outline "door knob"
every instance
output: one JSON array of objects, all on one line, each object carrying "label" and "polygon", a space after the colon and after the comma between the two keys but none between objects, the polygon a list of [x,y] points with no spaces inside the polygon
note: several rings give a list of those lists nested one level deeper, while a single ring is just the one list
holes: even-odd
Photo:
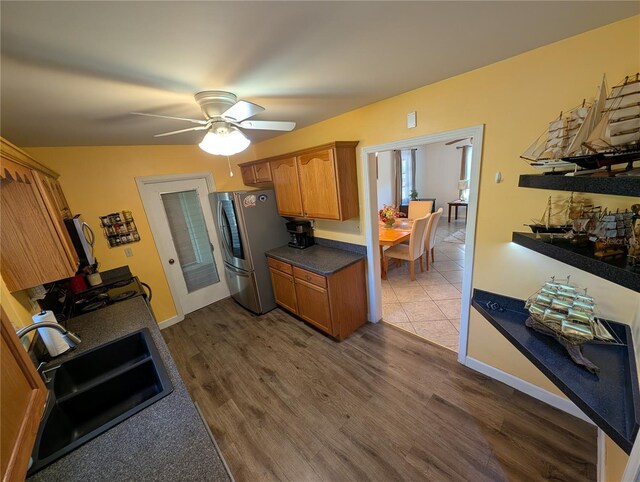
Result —
[{"label": "door knob", "polygon": [[169,259],[168,263],[172,265],[176,262],[175,261],[174,259]]}]

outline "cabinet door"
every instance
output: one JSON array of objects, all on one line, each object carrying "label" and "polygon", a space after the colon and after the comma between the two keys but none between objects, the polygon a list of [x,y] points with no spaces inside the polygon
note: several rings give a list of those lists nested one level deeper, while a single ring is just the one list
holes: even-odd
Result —
[{"label": "cabinet door", "polygon": [[0,232],[0,241],[2,248],[0,256],[2,277],[11,292],[70,277],[76,273],[78,259],[58,210],[50,206],[52,202],[45,193],[39,189],[34,172],[8,160],[1,158],[2,167],[0,168],[1,186],[0,192],[2,219],[2,228]]},{"label": "cabinet door", "polygon": [[298,315],[305,320],[331,335],[334,335],[332,323],[330,305],[327,290],[308,282],[296,279],[295,284],[296,295],[298,302]]},{"label": "cabinet door", "polygon": [[252,185],[256,183],[256,180],[255,171],[252,165],[248,166],[242,166],[240,167],[241,171],[241,175],[244,183],[246,185]]},{"label": "cabinet door", "polygon": [[271,173],[273,180],[277,203],[279,213],[284,216],[304,216],[302,208],[302,203],[300,195],[300,189],[298,177],[298,171],[295,157],[270,161]]},{"label": "cabinet door", "polygon": [[69,207],[59,182],[54,178],[36,171],[33,171],[36,181],[41,192],[44,196],[46,202],[50,202],[52,212],[57,212],[60,219],[68,219],[72,217],[71,211]]},{"label": "cabinet door", "polygon": [[272,182],[272,177],[271,170],[270,166],[268,162],[264,162],[257,164],[253,165],[255,176],[256,182],[259,183]]},{"label": "cabinet door", "polygon": [[332,148],[302,155],[297,158],[301,191],[305,217],[324,219],[340,219],[340,213],[338,201],[337,180],[334,162],[334,156]]},{"label": "cabinet door", "polygon": [[2,409],[0,413],[1,440],[0,461],[0,479],[4,481],[24,480],[46,399],[47,391],[26,352],[20,343],[3,309],[0,306],[0,355],[1,359],[0,370],[0,381],[1,385],[0,398]]},{"label": "cabinet door", "polygon": [[269,268],[274,292],[274,296],[276,303],[290,311],[297,314],[298,310],[296,291],[294,285],[294,280],[292,276],[282,272],[273,268]]}]

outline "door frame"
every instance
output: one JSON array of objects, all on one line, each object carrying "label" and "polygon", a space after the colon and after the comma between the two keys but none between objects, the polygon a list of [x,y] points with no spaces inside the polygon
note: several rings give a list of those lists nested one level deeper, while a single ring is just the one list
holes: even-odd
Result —
[{"label": "door frame", "polygon": [[[215,183],[213,176],[210,172],[204,172],[200,173],[194,173],[151,176],[140,176],[133,178],[135,179],[139,194],[144,208],[148,223],[154,239],[154,243],[159,256],[161,258],[160,252],[156,240],[161,238],[160,233],[149,220],[148,212],[150,208],[145,202],[143,191],[146,186],[159,183],[178,181],[203,180],[206,182],[208,194],[215,192]],[[165,328],[181,321],[184,319],[184,312],[179,299],[180,299],[173,282],[173,275],[161,260],[161,265],[171,293],[176,312],[176,316],[163,324],[162,328]],[[221,281],[225,275],[224,271],[219,273]]]},{"label": "door frame", "polygon": [[364,189],[364,214],[365,234],[367,246],[367,279],[369,304],[369,320],[376,323],[382,319],[381,280],[381,270],[379,252],[379,237],[377,217],[378,208],[377,197],[376,152],[408,148],[445,141],[462,137],[473,137],[472,164],[467,213],[467,221],[465,249],[465,267],[463,277],[463,283],[458,361],[465,365],[467,354],[468,336],[475,242],[478,196],[483,145],[484,124],[452,130],[371,146],[361,147],[361,177]]}]

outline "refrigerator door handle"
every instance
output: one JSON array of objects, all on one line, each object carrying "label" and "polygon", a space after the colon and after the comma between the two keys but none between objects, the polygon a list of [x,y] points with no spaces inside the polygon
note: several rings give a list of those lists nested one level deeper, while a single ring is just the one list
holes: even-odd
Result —
[{"label": "refrigerator door handle", "polygon": [[223,248],[229,256],[233,257],[233,252],[231,248],[229,238],[230,234],[228,225],[223,221],[225,215],[223,207],[221,201],[218,204],[218,222],[219,230],[221,234]]}]

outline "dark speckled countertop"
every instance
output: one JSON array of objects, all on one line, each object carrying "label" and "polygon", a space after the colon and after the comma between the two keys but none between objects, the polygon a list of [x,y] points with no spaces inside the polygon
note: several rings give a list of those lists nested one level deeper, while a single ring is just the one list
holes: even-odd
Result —
[{"label": "dark speckled countertop", "polygon": [[266,255],[301,268],[323,275],[330,275],[355,263],[362,259],[365,259],[365,256],[356,252],[316,245],[304,249],[298,249],[284,246],[267,251]]},{"label": "dark speckled countertop", "polygon": [[142,297],[136,297],[70,320],[67,328],[81,336],[82,342],[74,351],[51,362],[52,366],[85,351],[143,328],[149,328],[174,387],[172,393],[61,458],[29,478],[29,482],[44,481],[147,481],[171,480],[190,481],[231,481],[223,462],[200,417],[180,376],[157,326]]}]

